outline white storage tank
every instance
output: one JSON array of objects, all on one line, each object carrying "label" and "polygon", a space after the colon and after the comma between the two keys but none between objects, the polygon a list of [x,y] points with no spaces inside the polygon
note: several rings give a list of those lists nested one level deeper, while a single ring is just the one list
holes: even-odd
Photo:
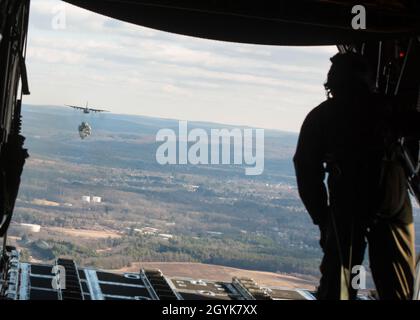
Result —
[{"label": "white storage tank", "polygon": [[93,197],[92,200],[92,202],[97,203],[101,203],[102,202],[102,198],[100,197]]}]

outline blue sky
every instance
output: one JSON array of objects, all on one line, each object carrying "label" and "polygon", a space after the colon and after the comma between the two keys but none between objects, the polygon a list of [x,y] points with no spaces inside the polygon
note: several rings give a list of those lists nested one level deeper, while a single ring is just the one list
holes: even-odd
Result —
[{"label": "blue sky", "polygon": [[[128,24],[92,13],[57,0],[32,0],[27,60],[31,92],[31,96],[25,98],[25,103],[54,105],[75,104],[85,104],[87,100],[95,107],[108,109],[115,113],[133,114],[187,120],[197,120],[275,129],[297,132],[306,114],[326,97],[322,87],[330,64],[329,59],[336,51],[336,47],[283,47],[239,44],[207,40],[177,35]],[[62,17],[65,13],[65,29],[54,29],[53,24],[57,17]]]}]

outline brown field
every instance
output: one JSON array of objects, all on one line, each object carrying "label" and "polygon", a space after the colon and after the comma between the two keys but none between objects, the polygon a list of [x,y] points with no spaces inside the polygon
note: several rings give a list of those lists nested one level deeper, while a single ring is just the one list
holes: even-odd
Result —
[{"label": "brown field", "polygon": [[51,232],[62,234],[73,237],[77,237],[91,239],[114,238],[119,238],[122,236],[117,233],[113,231],[98,230],[80,229],[75,229],[56,227],[46,227],[42,229]]},{"label": "brown field", "polygon": [[308,280],[289,275],[277,274],[277,273],[247,270],[215,265],[211,265],[199,263],[159,262],[142,262],[140,263],[133,263],[131,267],[129,267],[112,271],[123,272],[137,272],[142,268],[159,269],[166,275],[170,277],[187,277],[199,279],[225,281],[229,282],[234,277],[248,277],[254,279],[259,285],[266,286],[278,286],[290,288],[314,289],[316,285],[316,279],[308,279]]},{"label": "brown field", "polygon": [[60,206],[60,203],[55,202],[46,200],[44,199],[34,199],[32,202],[32,204],[40,206],[58,207]]}]

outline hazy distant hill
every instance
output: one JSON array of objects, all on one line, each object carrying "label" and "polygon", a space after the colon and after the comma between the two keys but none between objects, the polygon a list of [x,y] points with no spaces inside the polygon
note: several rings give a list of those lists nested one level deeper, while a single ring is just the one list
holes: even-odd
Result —
[{"label": "hazy distant hill", "polygon": [[[25,105],[23,109],[23,123],[24,133],[27,137],[27,143],[32,153],[47,156],[59,157],[61,159],[93,164],[138,168],[148,167],[165,171],[193,171],[198,167],[188,166],[160,166],[155,159],[155,153],[159,143],[155,142],[156,133],[163,128],[168,128],[178,132],[178,121],[130,115],[102,114],[87,114],[64,107],[55,107],[31,106]],[[295,147],[297,139],[297,134],[265,130],[265,169],[264,174],[254,178],[271,180],[275,177],[292,178],[289,182],[293,182],[294,173],[290,159]],[[223,167],[211,166],[211,174],[219,173],[225,175],[243,175],[244,168]],[[93,135],[83,142],[78,135],[78,126],[83,121],[87,121],[93,128]],[[211,123],[189,122],[189,129],[200,128],[207,130],[222,128],[232,129],[232,126]],[[201,171],[207,168],[199,167]]]}]

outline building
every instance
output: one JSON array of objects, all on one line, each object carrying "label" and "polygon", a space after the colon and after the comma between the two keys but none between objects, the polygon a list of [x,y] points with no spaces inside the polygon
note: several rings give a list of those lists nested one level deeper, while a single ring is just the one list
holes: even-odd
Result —
[{"label": "building", "polygon": [[18,228],[27,232],[38,233],[40,232],[41,228],[41,226],[39,225],[31,224],[21,223],[17,225]]},{"label": "building", "polygon": [[95,196],[93,197],[92,198],[92,202],[95,203],[101,203],[102,202],[102,198],[100,197]]}]

